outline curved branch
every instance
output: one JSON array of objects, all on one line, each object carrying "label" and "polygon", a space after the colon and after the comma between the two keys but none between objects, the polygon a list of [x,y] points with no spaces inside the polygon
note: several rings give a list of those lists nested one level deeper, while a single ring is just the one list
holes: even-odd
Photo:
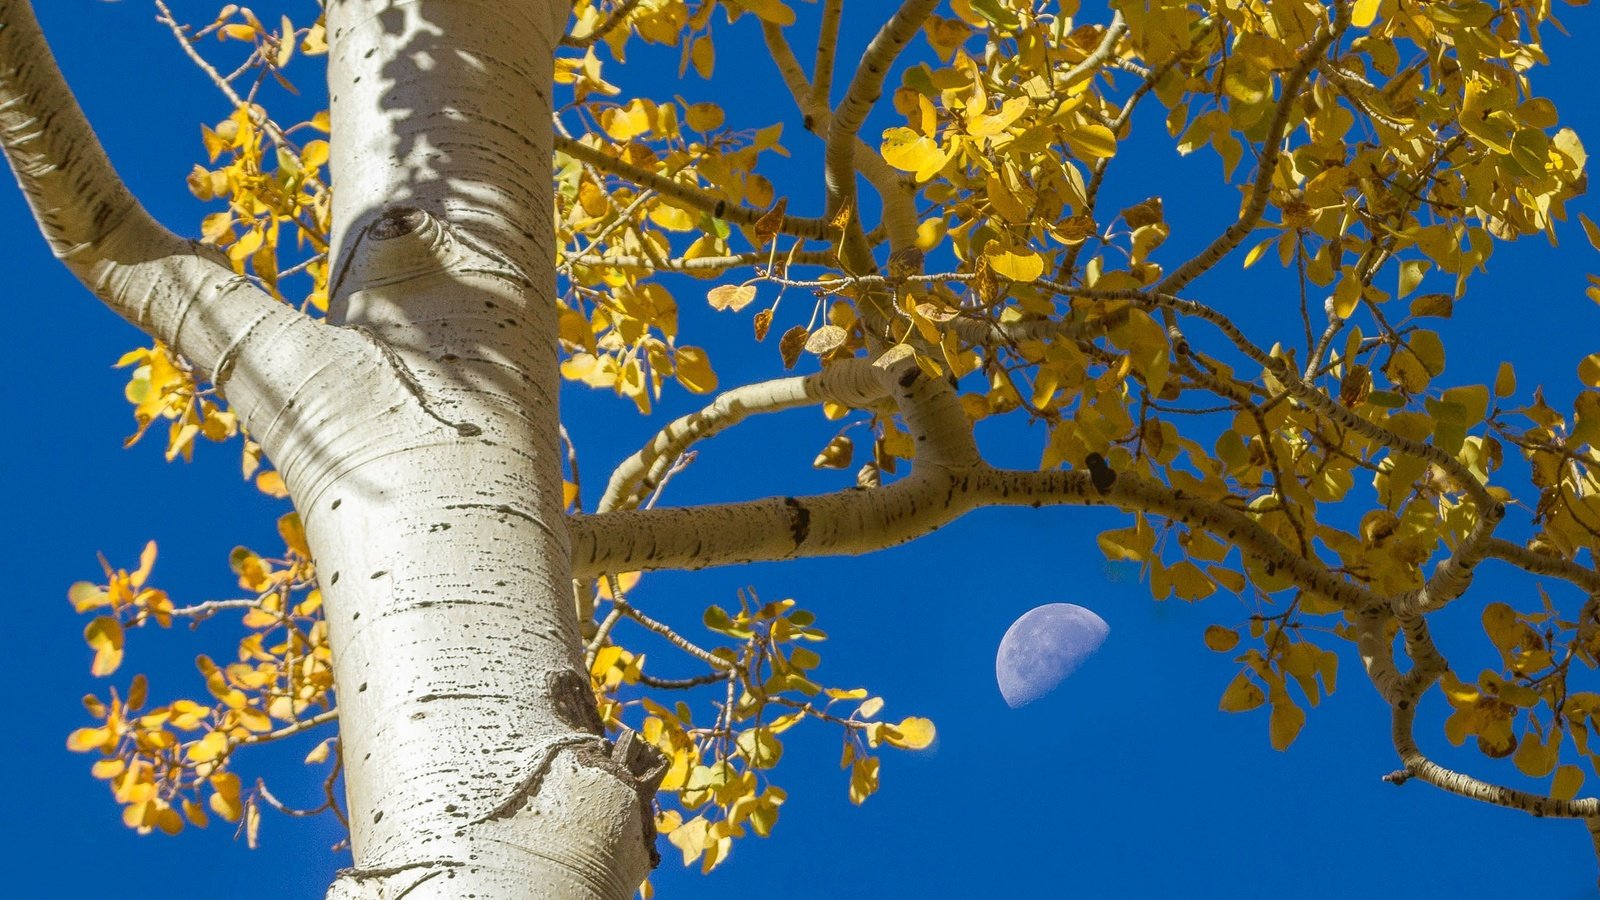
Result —
[{"label": "curved branch", "polygon": [[570,518],[575,571],[582,577],[602,572],[647,569],[694,569],[739,563],[831,555],[856,555],[896,546],[934,531],[971,510],[986,506],[1103,505],[1157,514],[1213,533],[1284,573],[1297,584],[1352,610],[1378,607],[1383,600],[1366,587],[1341,578],[1283,543],[1250,514],[1176,490],[1144,477],[1123,474],[1105,491],[1096,488],[1087,471],[1009,471],[978,465],[964,468],[919,464],[908,477],[880,489],[843,491],[819,496],[770,498],[751,502],[680,508],[622,511]]},{"label": "curved branch", "polygon": [[[653,190],[662,195],[700,210],[714,217],[752,227],[766,215],[765,211],[732,204],[701,189],[676,180],[668,175],[652,172],[605,153],[601,150],[557,133],[554,137],[554,149],[639,186]],[[826,240],[828,228],[824,219],[783,215],[777,224],[777,232],[801,238],[815,240]]]},{"label": "curved branch", "polygon": [[1600,815],[1600,798],[1589,797],[1564,800],[1491,783],[1437,764],[1421,752],[1412,735],[1416,711],[1416,704],[1395,705],[1392,725],[1394,741],[1405,768],[1400,772],[1389,775],[1384,779],[1396,784],[1402,784],[1411,778],[1417,778],[1450,793],[1499,806],[1520,810],[1539,817],[1579,818],[1592,819]]},{"label": "curved branch", "polygon": [[[901,173],[894,169],[862,140],[855,137],[852,162],[880,196],[883,206],[882,221],[893,250],[914,246],[918,222],[915,186]],[[827,103],[827,80],[819,73],[814,83],[808,80],[779,26],[763,21],[762,28],[769,54],[778,68],[808,129],[826,141],[835,118]],[[831,79],[831,49],[837,41],[830,39],[828,19],[830,12],[836,16],[832,26],[837,27],[838,2],[832,2],[824,12],[824,29],[819,39],[818,73],[826,71],[827,78]]]},{"label": "curved branch", "polygon": [[1564,558],[1544,554],[1499,538],[1487,540],[1486,556],[1510,563],[1532,574],[1561,578],[1592,594],[1600,593],[1600,573]]},{"label": "curved branch", "polygon": [[735,388],[724,393],[702,410],[682,417],[664,427],[649,444],[623,462],[615,469],[597,511],[602,513],[622,508],[634,508],[652,491],[672,465],[693,443],[713,436],[755,414],[775,412],[832,401],[860,409],[888,395],[869,360],[853,359],[836,363],[815,374],[774,380]]},{"label": "curved branch", "polygon": [[939,0],[905,0],[869,44],[829,125],[825,153],[825,179],[828,199],[827,212],[830,217],[854,199],[856,170],[854,160],[857,137],[868,114],[879,98],[890,66],[937,4]]},{"label": "curved branch", "polygon": [[52,252],[110,308],[151,336],[171,346],[208,377],[215,379],[226,364],[229,350],[263,325],[280,325],[298,315],[240,277],[212,250],[172,234],[149,215],[121,181],[60,73],[27,0],[0,0],[0,143]]},{"label": "curved branch", "polygon": [[1416,616],[1439,609],[1461,596],[1470,585],[1475,567],[1489,555],[1494,529],[1504,516],[1505,506],[1497,503],[1486,509],[1481,508],[1472,530],[1452,554],[1440,563],[1424,585],[1416,590],[1404,592],[1390,602],[1397,615]]}]

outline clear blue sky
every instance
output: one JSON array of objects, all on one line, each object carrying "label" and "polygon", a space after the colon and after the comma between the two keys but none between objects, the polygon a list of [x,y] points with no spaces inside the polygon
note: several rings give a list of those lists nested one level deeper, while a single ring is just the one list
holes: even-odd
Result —
[{"label": "clear blue sky", "polygon": [[[885,755],[882,791],[859,809],[848,804],[836,733],[813,726],[791,731],[776,781],[791,794],[772,838],[741,840],[731,860],[709,878],[683,869],[665,842],[657,895],[882,896],[1484,897],[1516,892],[1556,898],[1592,895],[1596,868],[1583,828],[1450,798],[1418,782],[1399,789],[1378,780],[1398,765],[1388,739],[1388,713],[1343,646],[1339,691],[1315,710],[1289,753],[1268,747],[1265,712],[1230,717],[1215,706],[1236,665],[1201,645],[1206,624],[1241,622],[1246,607],[1221,593],[1198,605],[1153,602],[1135,574],[1107,567],[1092,538],[1127,519],[1108,510],[981,511],[916,544],[871,557],[648,576],[635,599],[655,615],[691,625],[707,602],[727,603],[747,584],[768,598],[795,596],[833,636],[822,648],[825,681],[867,686],[888,699],[888,716],[929,715],[940,728],[933,750]],[[315,896],[347,858],[327,853],[337,823],[265,818],[261,849],[248,852],[226,827],[141,838],[124,828],[104,785],[88,776],[90,757],[67,752],[64,736],[87,721],[77,700],[106,686],[93,677],[66,585],[98,574],[95,551],[131,566],[146,539],[160,541],[157,582],[188,602],[234,591],[225,556],[236,543],[273,548],[278,507],[239,480],[237,447],[201,447],[194,464],[163,464],[157,440],[122,451],[133,424],[113,361],[141,339],[96,303],[49,256],[15,190],[0,189],[11,373],[4,458],[9,616],[0,672],[10,696],[1,896]],[[183,188],[188,167],[202,159],[198,125],[224,117],[225,104],[181,55],[144,1],[47,0],[38,11],[72,85],[133,191],[170,227],[193,234],[204,210]],[[1558,250],[1536,239],[1498,252],[1445,329],[1452,385],[1490,379],[1499,358],[1515,359],[1524,390],[1542,382],[1554,401],[1571,401],[1577,358],[1596,349],[1600,309],[1582,297],[1583,276],[1600,262],[1570,222]],[[676,503],[836,489],[847,476],[808,468],[833,426],[805,411],[749,423],[709,445],[664,499]],[[1012,619],[1048,601],[1092,607],[1112,626],[1103,650],[1054,694],[1020,711],[1007,708],[994,685],[993,650]],[[1148,150],[1118,164],[1112,202],[1165,194],[1176,233],[1166,260],[1202,242],[1234,209],[1211,157],[1177,160],[1161,147],[1159,115],[1136,120]],[[719,30],[719,77],[653,93],[723,101],[734,124],[767,125],[781,91],[748,20]],[[1600,143],[1590,84],[1600,19],[1586,9],[1562,9],[1571,38],[1549,32],[1554,66],[1535,80],[1595,151]],[[117,684],[145,670],[156,698],[199,689],[193,655],[231,653],[226,626],[135,633]],[[577,388],[564,396],[591,486],[651,430],[623,400]],[[1287,341],[1299,330],[1282,286],[1231,259],[1195,289],[1270,341],[1276,323]],[[696,298],[703,285],[680,291],[685,332],[710,347],[724,386],[776,374],[776,348],[749,346],[746,318],[714,317]],[[1475,617],[1483,601],[1531,597],[1532,585],[1494,570],[1436,630],[1464,674],[1490,663]],[[796,153],[788,176],[773,176],[795,212],[814,213],[820,178],[816,145],[791,120],[785,141]],[[1442,704],[1435,693],[1424,711],[1423,740],[1443,761],[1519,785],[1514,768],[1448,746],[1437,729]],[[1043,432],[1017,425],[980,434],[997,462],[1036,463]],[[289,799],[315,795],[297,760],[303,746],[257,768]],[[670,79],[676,57],[631,56],[627,85]],[[880,4],[850,4],[847,47],[863,47]],[[312,2],[257,8],[269,22],[282,9],[309,19]],[[696,405],[680,391],[660,404],[669,416]],[[215,5],[185,1],[178,14],[203,21]],[[298,82],[314,103],[320,88],[305,67]],[[1527,520],[1514,510],[1509,534]]]}]

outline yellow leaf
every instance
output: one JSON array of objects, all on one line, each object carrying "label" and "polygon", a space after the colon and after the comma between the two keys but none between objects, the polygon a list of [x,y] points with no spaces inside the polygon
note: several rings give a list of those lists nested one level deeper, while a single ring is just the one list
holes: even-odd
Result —
[{"label": "yellow leaf", "polygon": [[257,474],[255,481],[257,489],[268,496],[276,498],[283,498],[288,496],[288,492],[281,477],[278,472],[271,470]]},{"label": "yellow leaf", "polygon": [[707,393],[716,389],[718,382],[704,350],[693,346],[676,347],[674,367],[677,379],[685,388],[694,393]]},{"label": "yellow leaf", "polygon": [[835,436],[815,458],[812,465],[816,468],[842,469],[850,465],[853,455],[853,442],[846,436],[841,434]]},{"label": "yellow leaf", "polygon": [[301,165],[307,170],[313,171],[327,162],[330,154],[330,144],[325,140],[318,139],[308,142],[302,150],[300,156]]},{"label": "yellow leaf", "polygon": [[607,108],[600,114],[600,124],[608,136],[619,142],[624,142],[647,132],[651,129],[654,117],[649,102],[636,98],[624,106]]},{"label": "yellow leaf", "polygon": [[109,616],[100,616],[90,622],[84,631],[84,637],[89,646],[95,650],[95,657],[91,667],[92,674],[99,676],[109,675],[117,669],[123,657],[124,635],[123,628],[116,618]]},{"label": "yellow leaf", "polygon": [[1494,385],[1494,392],[1497,397],[1508,397],[1516,391],[1516,379],[1514,369],[1511,363],[1502,361],[1499,366]]},{"label": "yellow leaf", "polygon": [[885,736],[886,741],[892,745],[910,750],[922,750],[931,745],[936,737],[936,729],[931,720],[921,717],[907,717],[893,727],[893,731]]},{"label": "yellow leaf", "polygon": [[897,127],[884,130],[880,151],[886,161],[897,169],[915,173],[917,182],[926,181],[943,168],[949,157],[933,140],[906,127]]},{"label": "yellow leaf", "polygon": [[311,555],[302,523],[298,512],[291,511],[279,518],[277,526],[278,530],[288,550],[304,559],[310,559]]},{"label": "yellow leaf", "polygon": [[1275,690],[1272,700],[1272,707],[1269,725],[1270,740],[1274,749],[1281,751],[1286,750],[1293,742],[1304,724],[1306,717],[1305,713],[1285,692]]},{"label": "yellow leaf", "polygon": [[1210,625],[1204,631],[1204,641],[1207,647],[1216,652],[1227,652],[1231,650],[1238,644],[1240,637],[1237,631],[1218,625]]},{"label": "yellow leaf", "polygon": [[782,754],[782,744],[767,727],[757,727],[739,735],[736,742],[738,749],[754,769],[768,769],[777,764]]},{"label": "yellow leaf", "polygon": [[851,765],[851,777],[849,789],[849,798],[852,803],[859,805],[878,789],[880,761],[872,756],[855,759]]},{"label": "yellow leaf", "polygon": [[1025,247],[1021,247],[1013,249],[1004,247],[996,241],[991,241],[985,246],[984,255],[990,268],[994,273],[1014,281],[1030,282],[1040,277],[1043,272],[1044,262],[1040,255]]},{"label": "yellow leaf", "polygon": [[1550,794],[1553,798],[1560,800],[1569,800],[1576,796],[1584,781],[1584,775],[1582,769],[1575,765],[1562,765],[1556,771],[1552,783]]},{"label": "yellow leaf", "polygon": [[732,5],[738,6],[752,13],[763,20],[782,26],[792,25],[796,20],[796,13],[781,0],[733,0]]},{"label": "yellow leaf", "polygon": [[111,728],[99,727],[95,728],[80,728],[73,731],[67,739],[67,748],[75,752],[85,752],[95,749],[110,750],[115,744],[115,735]]},{"label": "yellow leaf", "polygon": [[711,289],[707,294],[707,300],[714,310],[729,310],[738,312],[756,298],[757,289],[752,285],[720,285]]},{"label": "yellow leaf", "polygon": [[1265,696],[1260,687],[1250,680],[1246,673],[1240,672],[1224,691],[1219,706],[1220,710],[1230,712],[1244,712],[1260,707],[1265,701]]},{"label": "yellow leaf", "polygon": [[1361,298],[1361,285],[1359,280],[1353,276],[1348,274],[1340,280],[1334,292],[1333,299],[1334,315],[1341,319],[1348,319],[1354,311]]},{"label": "yellow leaf", "polygon": [[1372,24],[1376,17],[1381,0],[1356,0],[1351,11],[1351,24],[1359,28],[1367,28]]},{"label": "yellow leaf", "polygon": [[91,609],[112,603],[111,595],[96,585],[89,582],[77,582],[69,587],[68,598],[78,612],[85,612]]},{"label": "yellow leaf", "polygon": [[220,731],[211,731],[200,740],[188,746],[185,756],[191,762],[202,764],[212,762],[226,754],[229,748],[229,744],[226,734]]},{"label": "yellow leaf", "polygon": [[330,749],[334,739],[330,738],[318,743],[307,755],[304,759],[304,763],[310,765],[319,764],[327,760],[330,753]]},{"label": "yellow leaf", "polygon": [[687,106],[685,112],[685,120],[691,129],[704,133],[708,133],[721,127],[725,119],[725,113],[720,107],[712,103],[696,103]]},{"label": "yellow leaf", "polygon": [[1097,123],[1085,123],[1064,135],[1069,148],[1079,157],[1092,159],[1107,158],[1115,156],[1117,143],[1115,136],[1110,129]]}]

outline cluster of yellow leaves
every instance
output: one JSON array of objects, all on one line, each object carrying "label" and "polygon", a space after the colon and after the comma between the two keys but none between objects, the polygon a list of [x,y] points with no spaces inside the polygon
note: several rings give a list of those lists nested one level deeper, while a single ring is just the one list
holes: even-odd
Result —
[{"label": "cluster of yellow leaves", "polygon": [[[665,801],[656,826],[682,854],[685,866],[698,860],[707,872],[727,858],[734,840],[748,833],[768,837],[787,794],[769,778],[784,753],[781,734],[808,718],[838,725],[844,732],[843,768],[849,770],[849,796],[860,804],[878,788],[879,760],[870,752],[884,745],[911,750],[924,749],[934,741],[934,726],[926,719],[912,716],[895,723],[876,719],[884,703],[863,689],[825,688],[811,678],[821,659],[809,646],[827,636],[814,626],[814,616],[790,599],[763,604],[741,591],[739,609],[731,613],[713,604],[703,616],[706,629],[738,643],[708,650],[718,676],[705,681],[715,711],[710,722],[697,724],[693,706],[682,700],[671,707],[622,688],[641,683],[644,657],[610,643],[598,649],[591,666],[591,681],[608,728],[622,728],[636,713],[639,734],[662,754],[668,765],[657,796]],[[854,707],[846,714],[836,710],[839,703]]]},{"label": "cluster of yellow leaves", "polygon": [[[98,677],[113,674],[122,660],[126,629],[152,622],[167,628],[176,617],[199,621],[224,610],[241,609],[247,634],[238,641],[237,661],[221,666],[202,654],[196,662],[210,698],[178,700],[144,711],[149,686],[143,675],[134,676],[124,700],[113,687],[107,699],[85,697],[86,710],[100,723],[73,731],[67,743],[70,750],[101,753],[93,774],[109,782],[127,825],[145,834],[154,828],[173,835],[187,823],[203,828],[209,821],[207,809],[229,822],[241,821],[253,847],[259,822],[258,792],[241,792],[241,778],[229,768],[239,748],[295,734],[331,717],[332,674],[325,622],[299,515],[291,512],[278,521],[286,552],[279,558],[265,558],[243,547],[234,549],[229,562],[249,598],[177,608],[164,592],[147,584],[157,553],[153,542],[146,546],[136,571],[106,569],[106,584],[78,583],[69,590],[69,599],[80,612],[107,610],[89,624],[84,636],[96,655],[91,669]],[[323,763],[328,755],[324,744],[306,762]]]},{"label": "cluster of yellow leaves", "polygon": [[169,422],[166,457],[169,461],[181,456],[187,461],[192,458],[194,439],[199,435],[215,442],[225,441],[239,432],[239,425],[234,414],[220,405],[213,391],[202,389],[197,383],[192,369],[180,358],[170,352],[164,344],[155,341],[151,347],[137,349],[124,354],[115,365],[119,368],[133,367],[124,394],[133,406],[138,429],[124,444],[130,446],[142,438],[153,423],[163,419]]},{"label": "cluster of yellow leaves", "polygon": [[[729,223],[673,198],[607,177],[577,160],[558,154],[556,166],[557,239],[563,249],[559,267],[568,278],[560,322],[561,343],[568,356],[561,369],[564,377],[627,396],[646,414],[669,376],[693,393],[715,390],[718,382],[703,348],[678,345],[677,301],[662,284],[646,281],[661,260],[680,256],[684,270],[696,274],[696,261],[728,258],[733,231]],[[724,113],[714,104],[662,103],[635,98],[624,105],[588,103],[604,134],[587,139],[632,167],[672,179],[722,203],[765,207],[773,204],[772,184],[753,171],[760,153],[786,153],[778,142],[782,127],[766,128],[747,140],[720,131]],[[672,247],[675,234],[688,241],[686,247]]]},{"label": "cluster of yellow leaves", "polygon": [[1600,694],[1575,689],[1568,681],[1577,665],[1592,671],[1600,658],[1600,635],[1589,603],[1575,619],[1562,614],[1541,589],[1542,609],[1528,613],[1498,602],[1487,605],[1481,614],[1484,631],[1500,657],[1500,667],[1482,671],[1475,682],[1466,682],[1450,671],[1440,681],[1452,711],[1445,724],[1445,734],[1456,746],[1473,737],[1481,753],[1494,758],[1509,757],[1522,773],[1533,778],[1551,777],[1550,795],[1564,800],[1574,797],[1586,778],[1581,767],[1562,761],[1562,750],[1569,742],[1579,758],[1587,760],[1589,770],[1600,774],[1600,745],[1591,746],[1591,739],[1600,733]]},{"label": "cluster of yellow leaves", "polygon": [[[1273,748],[1284,751],[1294,740],[1307,719],[1305,712],[1290,695],[1288,687],[1291,678],[1311,706],[1317,706],[1324,694],[1332,694],[1336,687],[1338,656],[1334,651],[1319,647],[1283,626],[1283,617],[1275,621],[1253,616],[1248,626],[1251,637],[1262,641],[1262,649],[1250,648],[1235,658],[1243,667],[1224,691],[1218,708],[1228,712],[1246,712],[1270,703],[1269,736]],[[1207,627],[1204,637],[1207,647],[1215,652],[1229,652],[1236,648],[1242,638],[1237,630],[1218,625]]]},{"label": "cluster of yellow leaves", "polygon": [[[313,139],[297,149],[285,138],[269,141],[269,133],[283,134],[259,105],[243,105],[214,128],[203,128],[203,141],[212,165],[226,154],[225,164],[211,170],[197,164],[189,177],[190,189],[201,201],[226,200],[228,209],[208,215],[201,224],[202,239],[225,250],[236,272],[253,274],[263,287],[280,299],[280,231],[292,227],[297,247],[309,247],[313,255],[303,266],[314,282],[305,304],[323,313],[328,306],[326,257],[332,198],[322,171],[330,157],[327,140]],[[306,126],[326,133],[329,127],[327,112],[318,113]]]}]

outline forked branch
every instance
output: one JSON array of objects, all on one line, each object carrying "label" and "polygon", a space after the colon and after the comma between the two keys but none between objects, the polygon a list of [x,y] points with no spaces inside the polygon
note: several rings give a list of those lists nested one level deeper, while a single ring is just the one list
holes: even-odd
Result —
[{"label": "forked branch", "polygon": [[27,0],[0,0],[0,145],[13,168],[51,251],[111,309],[156,339],[172,347],[209,378],[218,380],[249,334],[282,328],[302,317],[234,273],[218,253],[171,233],[152,218],[119,178],[60,73]]}]

